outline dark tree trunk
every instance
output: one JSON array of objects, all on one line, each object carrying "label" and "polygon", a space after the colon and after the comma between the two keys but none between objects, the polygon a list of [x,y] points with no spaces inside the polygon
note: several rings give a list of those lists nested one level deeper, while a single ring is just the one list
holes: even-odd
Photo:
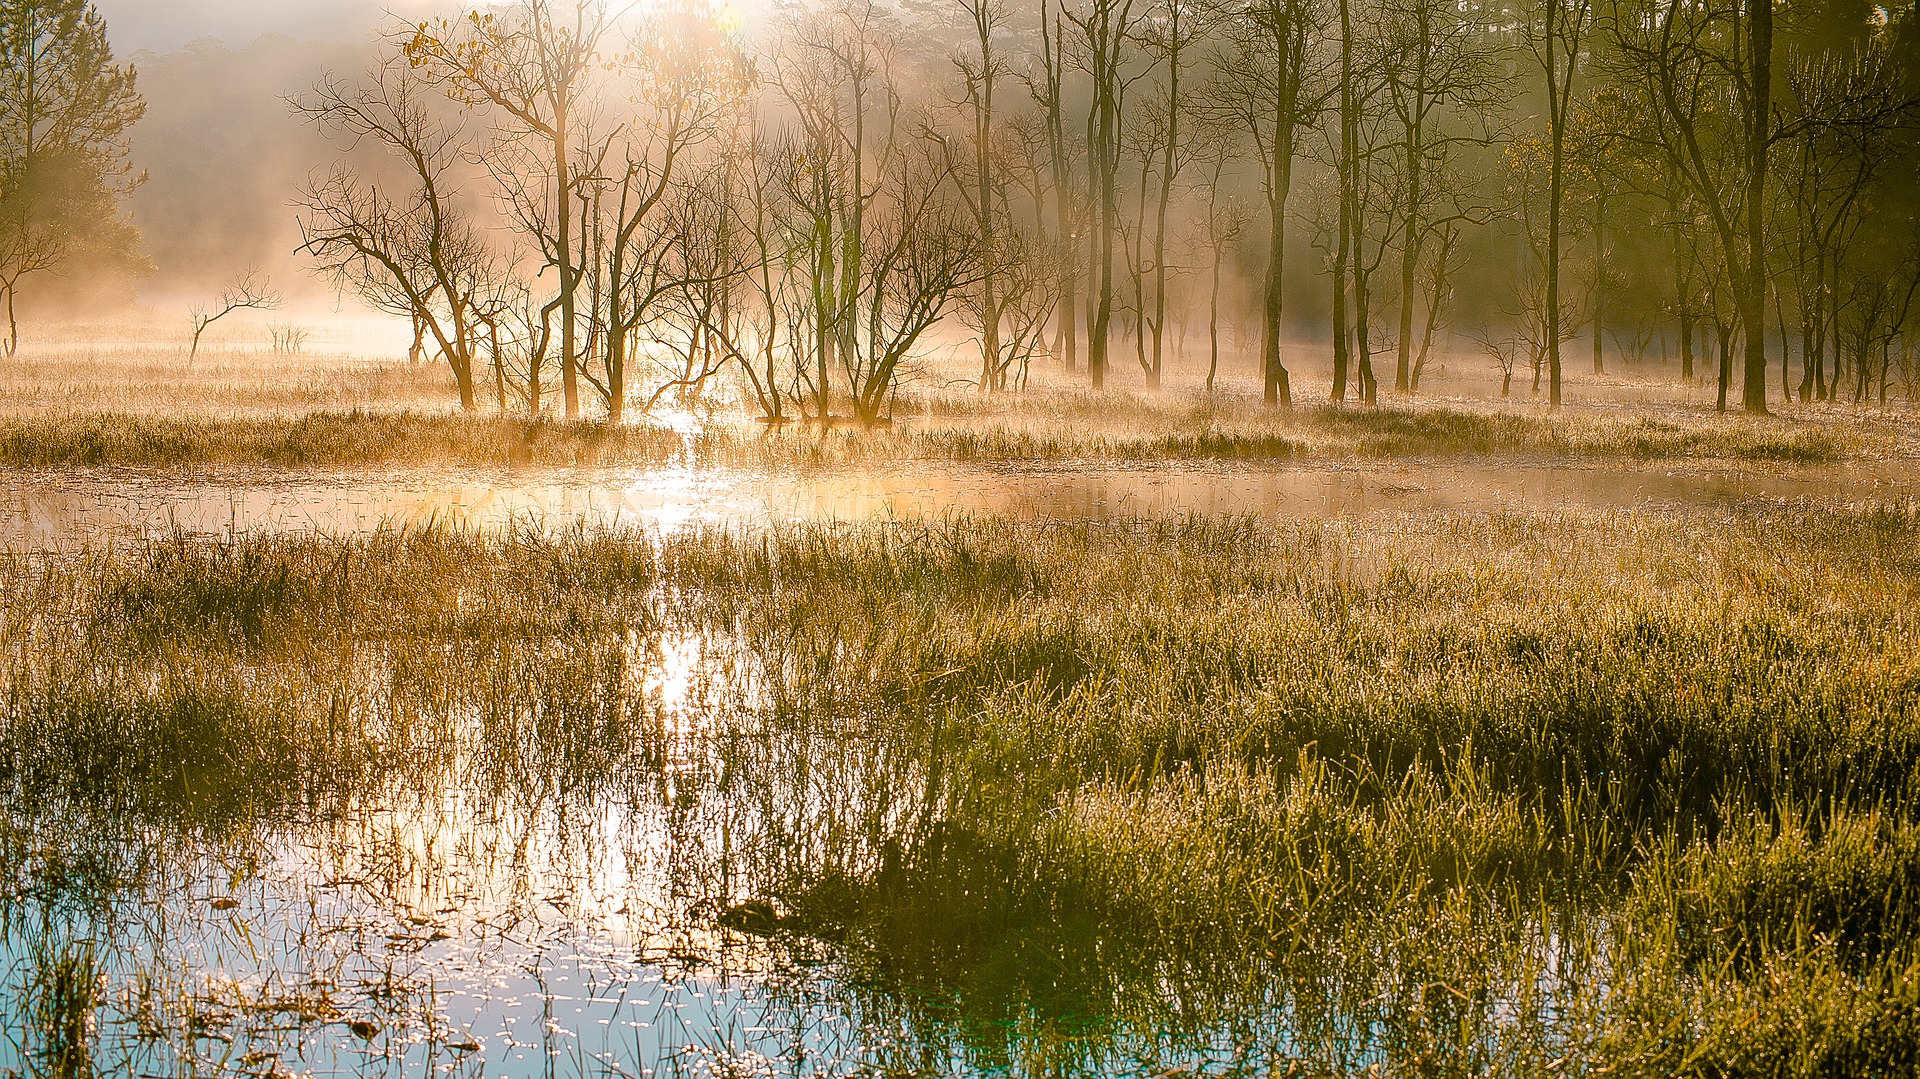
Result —
[{"label": "dark tree trunk", "polygon": [[1746,229],[1748,250],[1747,285],[1742,303],[1745,338],[1743,406],[1751,414],[1767,414],[1766,383],[1767,376],[1765,302],[1768,281],[1765,228],[1766,183],[1771,125],[1770,100],[1773,0],[1749,0],[1752,96],[1749,139],[1749,168]]},{"label": "dark tree trunk", "polygon": [[1606,257],[1605,236],[1605,194],[1602,190],[1595,198],[1595,257],[1593,335],[1593,370],[1596,375],[1604,374],[1604,329]]},{"label": "dark tree trunk", "polygon": [[1354,204],[1353,173],[1354,97],[1350,0],[1340,0],[1341,43],[1341,79],[1339,117],[1341,144],[1338,152],[1339,216],[1333,299],[1333,382],[1329,397],[1336,402],[1345,401],[1351,355],[1350,315],[1348,308]]},{"label": "dark tree trunk", "polygon": [[1730,327],[1717,321],[1715,327],[1719,352],[1717,410],[1724,413],[1727,408],[1731,375],[1732,357],[1732,331]]}]

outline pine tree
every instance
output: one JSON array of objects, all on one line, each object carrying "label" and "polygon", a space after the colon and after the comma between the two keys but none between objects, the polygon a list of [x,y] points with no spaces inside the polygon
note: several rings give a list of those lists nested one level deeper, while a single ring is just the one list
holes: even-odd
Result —
[{"label": "pine tree", "polygon": [[119,203],[135,184],[129,163],[129,131],[145,112],[132,69],[115,63],[103,19],[90,0],[0,0],[0,296],[7,313],[6,351],[10,356],[18,346],[16,303],[23,281],[81,260],[138,260],[138,233],[124,220]]}]

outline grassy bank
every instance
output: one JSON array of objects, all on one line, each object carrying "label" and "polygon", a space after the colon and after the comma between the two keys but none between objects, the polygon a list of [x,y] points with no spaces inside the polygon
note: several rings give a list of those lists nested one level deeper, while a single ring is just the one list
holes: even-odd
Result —
[{"label": "grassy bank", "polygon": [[340,468],[418,464],[512,465],[659,464],[682,456],[682,440],[667,428],[559,424],[444,414],[359,412],[315,413],[295,418],[268,417],[182,420],[134,415],[84,415],[0,421],[0,465],[34,468],[115,466],[187,468],[201,465]]},{"label": "grassy bank", "polygon": [[[352,817],[367,806],[457,787],[491,803],[591,816],[599,805],[661,804],[703,824],[682,859],[690,920],[834,946],[900,1017],[909,1055],[947,1038],[979,1061],[1082,1054],[1155,1015],[1245,1025],[1249,1049],[1323,1073],[1541,1074],[1576,1059],[1581,1075],[1883,1075],[1920,1048],[1920,516],[1895,507],[1860,513],[1750,516],[1706,523],[1623,516],[1444,517],[1403,524],[1167,521],[1049,526],[991,522],[653,537],[385,535],[359,540],[164,541],[118,552],[0,562],[0,650],[6,655],[0,765],[15,902],[44,901],[89,880],[137,890],[141,862],[105,840],[91,869],[46,861],[51,822],[82,836],[117,820],[201,849]],[[646,674],[687,641],[701,642],[690,714],[673,715]]]},{"label": "grassy bank", "polygon": [[1895,446],[1892,437],[1848,430],[1835,423],[1690,414],[1630,418],[1608,413],[1553,415],[1427,407],[1377,409],[1310,407],[1275,413],[1245,404],[1219,410],[1179,401],[1112,404],[1071,399],[978,416],[934,410],[880,430],[760,430],[753,425],[717,421],[689,435],[646,423],[619,426],[416,412],[314,412],[303,415],[180,419],[133,414],[75,413],[0,420],[0,467],[191,466],[337,467],[410,464],[643,466],[667,463],[766,469],[836,469],[921,461],[1012,462],[1274,461],[1300,459],[1506,456],[1628,461],[1754,461],[1808,464],[1885,457]]}]

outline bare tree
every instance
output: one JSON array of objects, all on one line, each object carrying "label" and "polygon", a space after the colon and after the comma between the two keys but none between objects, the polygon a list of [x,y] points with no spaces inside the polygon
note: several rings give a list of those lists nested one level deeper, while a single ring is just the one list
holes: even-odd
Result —
[{"label": "bare tree", "polygon": [[1079,187],[1071,157],[1073,144],[1065,124],[1065,17],[1058,6],[1049,7],[1048,0],[1040,0],[1041,68],[1037,77],[1030,75],[1026,80],[1034,101],[1043,109],[1053,204],[1053,238],[1055,243],[1059,298],[1052,352],[1070,370],[1077,366],[1079,262],[1084,230],[1085,198]]},{"label": "bare tree", "polygon": [[344,164],[310,184],[303,199],[303,251],[313,256],[323,271],[379,309],[423,325],[455,376],[463,409],[477,408],[473,364],[481,323],[478,297],[496,291],[502,271],[479,229],[457,203],[456,176],[466,150],[461,127],[434,114],[430,90],[408,65],[390,58],[376,65],[358,86],[330,78],[322,82],[312,97],[294,103],[295,109],[331,137],[350,143],[365,142],[378,147],[406,171],[399,197]]},{"label": "bare tree", "polygon": [[1834,391],[1826,377],[1827,342],[1838,327],[1842,289],[1836,278],[1858,233],[1874,184],[1896,160],[1902,127],[1914,105],[1902,90],[1885,46],[1871,43],[1853,55],[1817,53],[1794,58],[1785,68],[1785,88],[1794,106],[1794,116],[1781,133],[1787,148],[1780,171],[1793,226],[1787,245],[1788,266],[1798,300],[1802,358],[1801,399],[1826,398]]},{"label": "bare tree", "polygon": [[[829,425],[842,388],[853,421],[872,424],[884,420],[912,349],[963,295],[980,285],[981,243],[966,204],[957,197],[957,160],[906,101],[898,78],[893,20],[874,0],[844,0],[834,6],[796,19],[785,47],[774,58],[772,78],[792,127],[786,139],[762,141],[771,207],[755,216],[767,257],[761,292],[770,306],[769,323],[788,340],[794,401],[804,418]],[[765,392],[775,373],[770,352],[765,386],[757,371],[750,378]]]},{"label": "bare tree", "polygon": [[1501,375],[1501,399],[1510,397],[1512,379],[1521,362],[1522,355],[1530,351],[1531,344],[1524,335],[1510,335],[1503,337],[1486,337],[1479,339],[1482,348]]},{"label": "bare tree", "polygon": [[1207,214],[1197,238],[1204,250],[1210,267],[1208,309],[1209,365],[1205,386],[1209,397],[1213,394],[1219,369],[1221,336],[1220,332],[1221,296],[1224,268],[1227,260],[1240,244],[1252,219],[1252,215],[1245,206],[1223,191],[1222,178],[1233,159],[1231,143],[1221,139],[1212,141],[1208,168],[1210,181],[1207,185]]},{"label": "bare tree", "polygon": [[615,20],[604,0],[517,0],[506,12],[472,11],[464,17],[420,24],[402,43],[402,55],[424,77],[470,108],[491,107],[516,129],[509,137],[539,144],[548,163],[546,196],[550,212],[537,217],[554,231],[543,246],[558,276],[559,357],[566,419],[580,416],[578,292],[584,272],[576,253],[574,205],[581,185],[573,157],[590,117],[591,81],[606,68],[601,46]]},{"label": "bare tree", "polygon": [[[1459,192],[1446,175],[1460,143],[1487,140],[1486,118],[1499,100],[1488,47],[1457,4],[1444,0],[1386,0],[1383,43],[1392,62],[1381,65],[1385,78],[1385,99],[1398,123],[1398,162],[1401,173],[1400,279],[1395,390],[1404,394],[1415,390],[1413,351],[1415,309],[1421,292],[1417,282],[1429,241],[1457,236],[1457,207],[1448,207],[1448,195]],[[1422,355],[1431,338],[1432,317],[1422,336]],[[1441,253],[1441,267],[1451,252]]]},{"label": "bare tree", "polygon": [[1263,293],[1261,361],[1265,401],[1268,406],[1291,405],[1290,377],[1281,356],[1287,211],[1299,141],[1322,109],[1329,91],[1315,85],[1310,46],[1319,33],[1322,14],[1312,0],[1254,0],[1232,8],[1222,23],[1224,48],[1216,60],[1217,75],[1211,95],[1217,109],[1237,119],[1257,151],[1267,212],[1267,266]]},{"label": "bare tree", "polygon": [[1334,276],[1332,315],[1334,343],[1330,399],[1338,404],[1346,399],[1352,356],[1352,339],[1350,313],[1353,230],[1357,192],[1355,182],[1357,147],[1355,138],[1360,104],[1356,89],[1357,74],[1352,0],[1339,0],[1340,57],[1337,120],[1337,144],[1333,150],[1337,185],[1337,224],[1334,230],[1336,248],[1331,266]]},{"label": "bare tree", "polygon": [[1122,121],[1128,82],[1127,66],[1137,15],[1136,0],[1089,0],[1082,11],[1065,13],[1068,21],[1077,29],[1080,60],[1089,79],[1089,107],[1087,117],[1087,174],[1093,220],[1092,235],[1094,296],[1089,318],[1088,372],[1092,388],[1103,389],[1108,364],[1110,331],[1113,315],[1115,245],[1120,230],[1118,182],[1125,128]]},{"label": "bare tree", "polygon": [[1765,300],[1767,291],[1766,186],[1770,148],[1778,133],[1771,108],[1772,16],[1770,0],[1713,0],[1701,4],[1639,5],[1627,8],[1613,20],[1620,75],[1642,97],[1648,137],[1658,142],[1668,167],[1706,221],[1719,249],[1718,261],[1729,269],[1728,289],[1745,345],[1742,386],[1744,408],[1751,413],[1766,413],[1766,349]]},{"label": "bare tree", "polygon": [[1195,48],[1208,32],[1207,9],[1195,0],[1163,0],[1150,12],[1144,34],[1150,53],[1160,65],[1165,92],[1161,110],[1164,120],[1156,149],[1158,154],[1151,271],[1154,277],[1152,314],[1141,313],[1152,334],[1151,360],[1148,366],[1149,387],[1158,388],[1162,374],[1168,287],[1168,216],[1175,188],[1192,154],[1186,142],[1182,121],[1191,107],[1182,95],[1191,92],[1184,79]]},{"label": "bare tree", "polygon": [[[638,330],[653,317],[655,304],[684,290],[700,256],[672,249],[676,243],[705,242],[686,217],[701,198],[686,182],[690,157],[713,137],[725,113],[740,101],[746,82],[744,58],[693,22],[656,12],[630,31],[631,45],[618,66],[626,92],[621,121],[597,139],[582,139],[584,153],[574,172],[588,198],[580,232],[589,249],[572,262],[589,269],[599,346],[578,361],[584,376],[600,393],[610,421],[621,420],[628,397],[629,358]],[[592,357],[601,360],[604,380],[590,373]],[[646,391],[657,401],[660,387]]]},{"label": "bare tree", "polygon": [[208,305],[197,307],[191,312],[192,333],[189,360],[196,358],[203,334],[215,323],[239,311],[246,310],[277,310],[282,302],[280,295],[269,287],[262,275],[256,270],[250,270],[239,279],[231,283]]},{"label": "bare tree", "polygon": [[1567,136],[1572,116],[1578,59],[1582,56],[1592,21],[1592,0],[1537,0],[1537,8],[1527,13],[1527,47],[1544,76],[1547,104],[1548,182],[1546,200],[1545,288],[1541,306],[1547,321],[1544,331],[1551,408],[1559,408],[1562,398],[1562,342],[1570,337],[1563,332],[1561,294],[1563,216],[1566,188]]}]

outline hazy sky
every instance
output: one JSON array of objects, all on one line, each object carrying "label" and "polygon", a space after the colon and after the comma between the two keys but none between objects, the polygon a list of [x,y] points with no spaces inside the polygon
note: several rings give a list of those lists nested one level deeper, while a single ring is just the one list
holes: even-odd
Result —
[{"label": "hazy sky", "polygon": [[431,5],[424,0],[94,0],[106,21],[117,53],[124,56],[143,49],[166,53],[202,37],[215,37],[232,46],[242,46],[265,32],[282,32],[296,37],[336,41],[353,40],[382,25],[389,10],[405,15]]}]

